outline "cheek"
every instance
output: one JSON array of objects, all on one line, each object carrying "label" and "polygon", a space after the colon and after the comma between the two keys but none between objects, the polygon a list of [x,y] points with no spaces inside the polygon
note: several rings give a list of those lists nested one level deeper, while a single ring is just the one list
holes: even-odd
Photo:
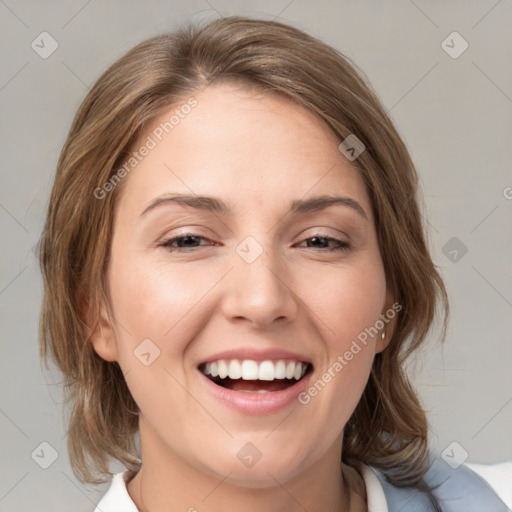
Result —
[{"label": "cheek", "polygon": [[[205,276],[201,273],[172,269],[171,265],[126,258],[117,260],[112,257],[112,268],[116,271],[111,273],[109,281],[117,324],[116,335],[120,365],[125,375],[127,384],[134,398],[145,414],[159,411],[162,406],[162,396],[179,397],[183,391],[179,383],[185,382],[187,368],[184,360],[187,353],[187,348],[201,328],[201,320],[205,315],[200,306],[200,300],[214,284],[213,277]],[[196,409],[183,412],[189,414],[200,414]],[[187,405],[194,408],[194,402]]]},{"label": "cheek", "polygon": [[181,266],[172,266],[163,262],[154,262],[146,261],[142,258],[125,259],[112,257],[112,268],[116,270],[110,274],[110,286],[116,319],[118,323],[117,331],[121,353],[130,354],[142,340],[149,338],[164,352],[179,352],[192,336],[200,327],[201,320],[205,315],[202,309],[201,299],[215,283],[214,277],[203,272],[191,271]]},{"label": "cheek", "polygon": [[319,273],[316,279],[324,285],[315,287],[316,291],[311,300],[312,307],[324,324],[324,331],[329,344],[336,349],[341,350],[361,333],[375,324],[383,310],[386,294],[386,283],[382,266],[374,260],[331,272],[322,277]]},{"label": "cheek", "polygon": [[[304,400],[316,401],[316,412],[320,417],[324,416],[333,429],[334,436],[340,423],[347,421],[359,400],[368,379],[375,353],[375,344],[381,331],[376,334],[375,325],[379,319],[385,300],[385,279],[382,267],[369,261],[367,265],[355,266],[331,274],[328,281],[324,280],[324,287],[312,297],[319,318],[326,350],[326,356]],[[321,399],[314,398],[321,395]]]}]

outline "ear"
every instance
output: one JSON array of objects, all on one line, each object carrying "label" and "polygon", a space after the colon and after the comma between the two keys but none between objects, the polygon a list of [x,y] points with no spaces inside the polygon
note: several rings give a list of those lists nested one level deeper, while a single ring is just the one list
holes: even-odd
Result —
[{"label": "ear", "polygon": [[[379,353],[385,350],[389,344],[394,330],[396,316],[402,307],[394,299],[394,295],[390,289],[387,288],[385,304],[382,312],[381,313],[381,318],[384,326],[376,336],[377,340],[375,353]],[[384,333],[384,338],[382,337]]]},{"label": "ear", "polygon": [[115,334],[113,327],[113,321],[111,320],[104,302],[95,302],[95,299],[91,298],[84,301],[86,324],[90,327],[91,331],[90,341],[96,353],[103,359],[110,362],[118,361],[118,355]]}]

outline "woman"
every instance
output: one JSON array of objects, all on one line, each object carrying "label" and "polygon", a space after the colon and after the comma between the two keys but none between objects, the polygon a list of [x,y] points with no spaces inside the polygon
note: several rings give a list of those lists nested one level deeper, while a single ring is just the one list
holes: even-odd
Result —
[{"label": "woman", "polygon": [[320,510],[324,511],[407,510],[506,510],[504,502],[466,465],[454,469],[429,454],[426,416],[403,370],[404,360],[422,344],[434,319],[438,302],[444,311],[443,338],[449,309],[444,285],[428,253],[417,193],[417,176],[409,154],[378,99],[344,56],[307,34],[277,22],[231,17],[150,39],[138,45],[108,69],[91,90],[78,111],[61,154],[41,246],[41,264],[46,286],[41,323],[42,356],[52,356],[65,376],[72,409],[67,443],[75,475],[84,482],[103,482],[112,457],[129,469],[115,475],[97,510],[245,510]]}]

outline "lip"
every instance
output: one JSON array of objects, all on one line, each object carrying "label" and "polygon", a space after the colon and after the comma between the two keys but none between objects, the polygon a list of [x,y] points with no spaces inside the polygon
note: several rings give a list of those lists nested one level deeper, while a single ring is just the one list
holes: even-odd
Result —
[{"label": "lip", "polygon": [[270,360],[274,361],[281,360],[290,360],[309,363],[311,364],[311,359],[310,359],[304,355],[294,352],[281,349],[242,348],[223,351],[212,355],[211,355],[199,363],[198,367],[206,363],[217,361],[222,359],[229,360],[237,359],[242,360],[246,359],[258,361]]},{"label": "lip", "polygon": [[261,416],[268,415],[279,412],[292,404],[297,398],[299,394],[305,391],[309,384],[310,379],[313,372],[309,371],[304,377],[291,386],[283,390],[264,393],[252,393],[236,391],[217,385],[199,370],[198,371],[200,378],[211,395],[224,405],[242,414],[254,416]]}]

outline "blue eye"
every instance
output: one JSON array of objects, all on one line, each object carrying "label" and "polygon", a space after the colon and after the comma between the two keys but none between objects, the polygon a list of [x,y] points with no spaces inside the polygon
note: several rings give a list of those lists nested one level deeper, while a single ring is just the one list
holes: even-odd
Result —
[{"label": "blue eye", "polygon": [[[200,248],[200,245],[196,245],[199,240],[209,240],[197,234],[189,233],[187,234],[164,240],[159,246],[163,247],[170,252],[195,252],[196,249]],[[349,243],[329,236],[316,235],[305,240],[301,243],[308,242],[315,240],[316,241],[324,241],[324,245],[333,242],[338,245],[336,247],[315,247],[320,250],[329,252],[334,251],[347,251],[351,247]],[[307,248],[316,248],[310,246]],[[173,245],[177,243],[178,246]]]}]

